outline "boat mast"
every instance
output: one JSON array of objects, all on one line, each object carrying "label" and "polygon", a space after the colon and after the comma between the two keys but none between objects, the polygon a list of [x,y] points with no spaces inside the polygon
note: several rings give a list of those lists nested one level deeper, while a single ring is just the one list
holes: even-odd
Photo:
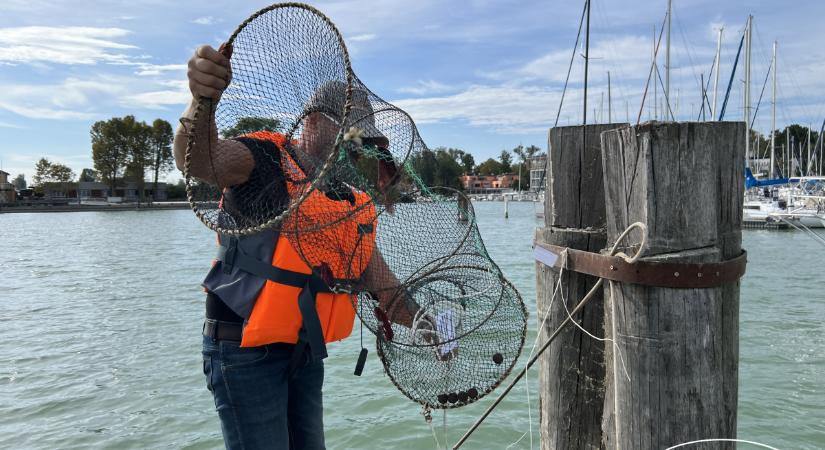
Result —
[{"label": "boat mast", "polygon": [[658,121],[658,84],[659,80],[658,73],[658,68],[656,62],[656,26],[654,23],[653,28],[652,53],[652,58],[654,70],[653,75],[654,92],[653,111],[653,119]]},{"label": "boat mast", "polygon": [[612,123],[612,105],[611,100],[612,102],[611,91],[611,82],[610,71],[607,72],[608,82],[608,122],[606,123]]},{"label": "boat mast", "polygon": [[746,159],[746,167],[751,167],[750,122],[750,109],[751,57],[751,38],[752,20],[753,16],[749,15],[748,17],[745,36],[746,36],[745,74],[744,103],[744,117],[746,128],[746,134],[745,139],[746,147],[745,151]]},{"label": "boat mast", "polygon": [[718,88],[720,73],[720,68],[721,58],[720,60],[723,28],[719,28],[718,38],[716,56],[716,61],[714,65],[716,71],[715,78],[713,100],[713,106],[711,116],[711,120],[718,120],[717,102],[718,92]]},{"label": "boat mast", "polygon": [[[805,171],[806,176],[810,176],[811,160],[811,127],[810,123],[808,128],[807,147],[807,158],[806,162]],[[800,153],[800,158],[801,156],[801,151]]]},{"label": "boat mast", "polygon": [[771,179],[775,178],[775,145],[776,123],[775,124],[776,116],[776,102],[777,80],[777,59],[776,55],[777,51],[777,42],[774,40],[773,47],[773,78],[772,101],[771,139],[770,168],[769,174]]},{"label": "boat mast", "polygon": [[583,106],[583,115],[582,138],[582,154],[584,154],[586,150],[587,134],[586,135],[587,115],[587,99],[588,81],[589,59],[590,20],[591,12],[591,0],[586,0],[587,15],[586,20],[585,52],[584,80],[583,93],[584,91]]},{"label": "boat mast", "polygon": [[670,74],[671,62],[670,58],[671,50],[671,29],[672,7],[672,0],[668,0],[667,21],[666,46],[665,77],[665,90],[664,94],[667,107],[665,110],[665,115],[667,118],[667,113],[670,109]]}]

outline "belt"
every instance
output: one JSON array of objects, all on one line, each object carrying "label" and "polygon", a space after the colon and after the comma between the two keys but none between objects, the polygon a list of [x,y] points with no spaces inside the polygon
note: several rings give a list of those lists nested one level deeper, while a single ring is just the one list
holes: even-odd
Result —
[{"label": "belt", "polygon": [[242,335],[243,324],[239,322],[232,322],[222,321],[206,318],[203,327],[203,335],[216,340],[220,340],[241,341]]}]

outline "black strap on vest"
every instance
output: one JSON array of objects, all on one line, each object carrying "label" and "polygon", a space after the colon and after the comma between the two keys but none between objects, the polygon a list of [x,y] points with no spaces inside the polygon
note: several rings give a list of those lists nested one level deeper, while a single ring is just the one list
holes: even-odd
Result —
[{"label": "black strap on vest", "polygon": [[302,319],[302,323],[298,337],[298,342],[293,353],[289,369],[290,375],[302,363],[305,352],[308,348],[310,360],[321,360],[328,356],[322,330],[315,303],[316,294],[320,292],[333,292],[320,276],[314,273],[306,274],[279,268],[258,260],[246,254],[238,245],[238,239],[234,237],[228,237],[228,246],[220,245],[218,252],[217,259],[222,262],[225,273],[231,273],[234,267],[254,275],[285,285],[301,288],[298,298],[298,304]]}]

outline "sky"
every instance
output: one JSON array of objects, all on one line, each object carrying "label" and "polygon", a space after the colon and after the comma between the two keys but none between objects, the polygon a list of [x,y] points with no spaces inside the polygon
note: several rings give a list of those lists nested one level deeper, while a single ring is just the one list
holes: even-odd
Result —
[{"label": "sky", "polygon": [[[457,147],[474,154],[477,163],[521,144],[547,148],[547,131],[554,125],[585,0],[462,0],[336,0],[311,3],[333,20],[347,43],[354,71],[372,91],[410,113],[428,147]],[[95,121],[131,114],[149,123],[159,117],[175,124],[189,97],[185,63],[201,44],[220,45],[246,17],[269,3],[253,1],[215,1],[2,0],[0,10],[0,168],[14,176],[22,172],[30,182],[36,161],[42,157],[68,165],[77,173],[92,165],[89,129]],[[722,100],[748,13],[754,15],[751,102],[755,110],[771,60],[771,45],[778,40],[777,129],[796,122],[819,128],[825,116],[825,32],[825,2],[810,0],[787,2],[776,0],[674,0],[671,40],[670,109],[677,120],[698,120],[702,76],[707,81],[715,55],[719,28],[723,28],[718,106]],[[635,122],[641,108],[643,120],[665,117],[661,81],[657,88],[658,106],[654,112],[652,83],[644,109],[641,102],[650,71],[655,27],[659,30],[666,13],[667,0],[592,0],[587,120],[592,122]],[[584,59],[582,46],[576,52],[570,81],[559,117],[559,126],[582,123]],[[743,71],[741,65],[734,77],[725,120],[743,120]],[[755,129],[766,133],[771,127],[771,86],[769,82],[755,119]],[[656,63],[664,78],[664,39]],[[171,172],[167,179],[176,180],[180,174]],[[708,94],[712,103],[713,83]]]}]

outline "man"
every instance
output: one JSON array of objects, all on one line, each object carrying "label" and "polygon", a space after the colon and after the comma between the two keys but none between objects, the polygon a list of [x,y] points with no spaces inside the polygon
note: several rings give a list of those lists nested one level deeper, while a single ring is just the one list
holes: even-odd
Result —
[{"label": "man", "polygon": [[[219,415],[225,444],[228,449],[288,448],[303,449],[324,449],[322,397],[323,359],[326,355],[325,343],[345,338],[351,331],[355,314],[351,295],[330,292],[328,278],[319,283],[316,269],[325,267],[325,261],[311,269],[292,247],[289,237],[272,230],[237,239],[219,235],[220,254],[203,283],[207,293],[203,344],[204,372]],[[183,170],[187,141],[193,136],[195,143],[190,159],[189,175],[222,188],[225,200],[248,186],[276,185],[266,200],[285,208],[295,187],[283,175],[285,169],[272,161],[292,163],[298,168],[312,162],[286,150],[292,144],[275,132],[256,132],[230,140],[219,139],[214,126],[192,130],[192,121],[199,97],[212,98],[215,104],[231,80],[230,48],[201,46],[188,63],[189,88],[193,96],[175,136],[174,150],[178,168]],[[326,192],[313,192],[302,205],[315,203],[324,207],[341,204],[361,211],[359,219],[357,239],[350,239],[351,253],[361,255],[362,261],[347,261],[346,273],[326,268],[331,278],[360,277],[364,285],[382,288],[377,296],[383,316],[409,328],[417,308],[406,300],[398,301],[399,283],[375,247],[375,212],[367,195],[351,188],[351,204]],[[340,128],[340,108],[316,109],[317,104],[337,104],[324,97],[335,97],[343,107],[341,84],[327,83],[310,100],[297,146],[302,154],[317,158],[329,153]],[[364,112],[370,106],[365,94],[353,97],[353,108]],[[232,207],[243,210],[245,200],[238,198]],[[429,320],[422,321],[423,329],[434,330]]]}]

